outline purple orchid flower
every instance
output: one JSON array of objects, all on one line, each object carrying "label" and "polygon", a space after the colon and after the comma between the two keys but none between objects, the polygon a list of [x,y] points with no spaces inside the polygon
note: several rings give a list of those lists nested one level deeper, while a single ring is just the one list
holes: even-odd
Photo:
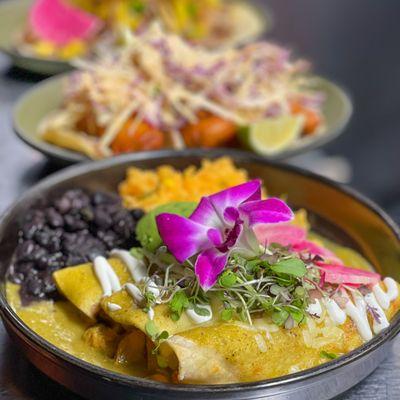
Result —
[{"label": "purple orchid flower", "polygon": [[260,245],[253,231],[252,227],[259,224],[286,222],[293,218],[293,213],[286,203],[277,198],[261,199],[261,181],[254,180],[225,190],[207,197],[203,197],[195,210],[189,218],[167,213],[160,214],[155,218],[160,235],[168,249],[181,264],[194,255],[198,255],[195,264],[195,272],[203,289],[207,290],[214,285],[227,263],[229,254],[233,251],[244,256],[251,257],[261,253]]}]

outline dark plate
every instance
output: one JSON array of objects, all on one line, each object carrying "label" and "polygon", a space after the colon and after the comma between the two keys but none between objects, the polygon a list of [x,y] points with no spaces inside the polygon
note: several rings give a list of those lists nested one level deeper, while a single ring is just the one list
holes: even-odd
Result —
[{"label": "dark plate", "polygon": [[4,288],[5,273],[16,245],[18,222],[26,210],[41,197],[50,197],[59,191],[78,186],[93,190],[116,190],[119,182],[124,178],[127,166],[150,168],[166,163],[181,169],[190,164],[198,164],[203,157],[213,158],[229,153],[237,165],[248,170],[251,176],[263,179],[271,195],[286,194],[291,205],[295,207],[305,207],[310,213],[313,227],[328,237],[351,246],[361,252],[375,267],[381,273],[400,280],[400,231],[393,221],[377,206],[353,190],[300,169],[266,161],[259,157],[236,151],[194,151],[174,152],[166,151],[123,156],[98,162],[84,164],[66,169],[49,177],[31,189],[14,204],[3,216],[0,222],[0,312],[7,330],[33,364],[53,379],[79,394],[90,399],[203,399],[309,399],[322,400],[331,398],[347,390],[371,373],[382,361],[390,349],[391,342],[400,329],[400,314],[396,315],[387,329],[359,348],[342,357],[318,367],[280,378],[245,384],[205,386],[188,385],[176,386],[113,373],[82,361],[60,350],[39,337],[26,326],[13,311],[5,299]]},{"label": "dark plate", "polygon": [[[41,152],[54,161],[64,164],[70,164],[89,160],[85,155],[53,145],[42,140],[38,134],[38,127],[45,116],[59,108],[62,103],[63,82],[68,75],[64,75],[50,78],[36,85],[22,96],[16,105],[13,112],[13,122],[15,133],[28,145]],[[352,102],[344,89],[326,79],[319,77],[314,80],[313,87],[324,94],[325,100],[322,110],[326,124],[326,130],[320,134],[303,139],[294,146],[267,158],[279,161],[311,150],[320,147],[333,140],[343,132],[352,114]]]}]

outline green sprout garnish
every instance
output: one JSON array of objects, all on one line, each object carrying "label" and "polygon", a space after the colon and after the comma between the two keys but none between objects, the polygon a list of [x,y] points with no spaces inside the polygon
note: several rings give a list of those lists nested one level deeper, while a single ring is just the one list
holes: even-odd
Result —
[{"label": "green sprout garnish", "polygon": [[140,14],[144,13],[146,7],[143,1],[141,0],[131,0],[130,4],[131,8],[135,13]]},{"label": "green sprout garnish", "polygon": [[[149,273],[157,282],[161,294],[157,300],[152,293],[144,288],[144,302],[143,310],[147,312],[157,304],[167,304],[170,317],[173,321],[178,321],[186,310],[192,309],[197,314],[201,316],[207,316],[211,313],[203,306],[212,304],[210,299],[214,299],[213,305],[214,313],[219,307],[218,317],[223,321],[241,320],[252,325],[253,319],[263,316],[269,317],[276,325],[290,329],[303,323],[307,314],[306,309],[309,303],[309,290],[318,287],[319,279],[319,272],[314,268],[307,268],[312,263],[290,252],[288,248],[274,244],[259,255],[250,259],[236,253],[231,253],[224,271],[220,275],[216,284],[206,292],[201,288],[194,272],[194,267],[189,260],[180,265],[175,259],[168,258],[166,249],[158,250],[154,253],[143,249],[143,257],[147,261]],[[153,331],[150,325],[148,335],[156,339],[158,344],[165,336]]]},{"label": "green sprout garnish", "polygon": [[320,354],[321,357],[331,360],[335,359],[339,356],[337,354],[329,352],[323,351],[321,351]]},{"label": "green sprout garnish", "polygon": [[179,320],[180,317],[184,310],[185,310],[190,307],[190,302],[187,296],[184,291],[185,290],[180,290],[174,294],[169,304],[169,306],[171,313],[171,318],[175,321]]},{"label": "green sprout garnish", "polygon": [[151,339],[154,342],[155,346],[152,351],[153,354],[158,354],[159,346],[160,348],[161,343],[169,338],[170,334],[166,331],[159,332],[159,330],[155,324],[153,320],[148,320],[146,323],[145,327],[145,331],[146,333]]}]

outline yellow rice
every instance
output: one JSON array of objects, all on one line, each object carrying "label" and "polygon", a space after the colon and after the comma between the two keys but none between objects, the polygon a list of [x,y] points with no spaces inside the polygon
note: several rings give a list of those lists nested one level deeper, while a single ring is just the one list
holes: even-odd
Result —
[{"label": "yellow rice", "polygon": [[202,197],[245,182],[249,179],[247,171],[240,169],[235,166],[230,158],[225,157],[214,160],[203,160],[200,168],[193,166],[189,166],[185,170],[180,171],[168,165],[163,165],[154,170],[143,170],[138,168],[132,167],[127,170],[127,178],[119,185],[119,192],[123,200],[125,206],[129,208],[140,208],[148,211],[160,205],[176,201],[199,201]]}]

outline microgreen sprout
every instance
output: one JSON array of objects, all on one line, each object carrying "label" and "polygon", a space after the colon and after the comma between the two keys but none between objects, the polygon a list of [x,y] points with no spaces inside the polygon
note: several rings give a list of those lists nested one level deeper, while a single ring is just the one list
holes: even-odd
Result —
[{"label": "microgreen sprout", "polygon": [[321,351],[320,354],[321,357],[331,360],[335,359],[339,356],[336,354],[331,352]]},{"label": "microgreen sprout", "polygon": [[159,330],[153,320],[149,320],[146,322],[145,329],[146,333],[151,339],[154,342],[155,346],[152,351],[153,354],[157,354],[160,346],[163,342],[169,338],[170,334],[166,331],[159,332]]}]

